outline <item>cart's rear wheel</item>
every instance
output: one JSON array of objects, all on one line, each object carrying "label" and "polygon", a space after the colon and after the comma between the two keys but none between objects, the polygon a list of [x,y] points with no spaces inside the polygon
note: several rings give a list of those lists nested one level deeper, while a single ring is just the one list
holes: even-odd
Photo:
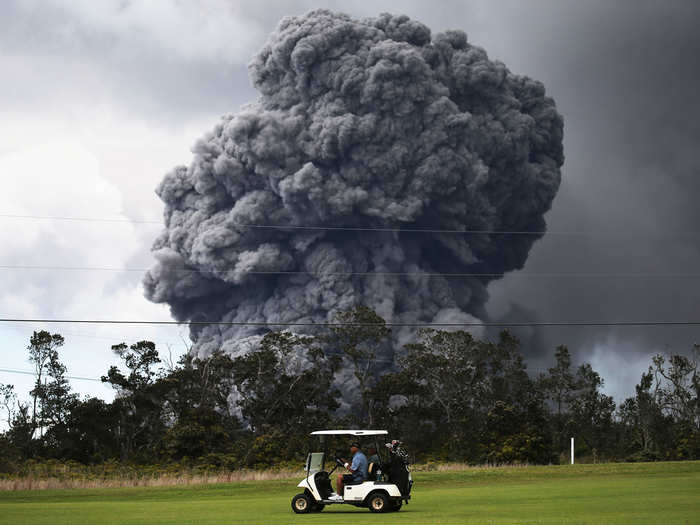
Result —
[{"label": "cart's rear wheel", "polygon": [[307,513],[311,512],[312,508],[312,503],[310,499],[306,494],[301,493],[294,496],[291,502],[292,509],[296,513]]},{"label": "cart's rear wheel", "polygon": [[369,496],[368,502],[368,506],[370,511],[375,513],[379,513],[386,512],[390,507],[390,502],[388,496],[383,492],[375,492]]}]

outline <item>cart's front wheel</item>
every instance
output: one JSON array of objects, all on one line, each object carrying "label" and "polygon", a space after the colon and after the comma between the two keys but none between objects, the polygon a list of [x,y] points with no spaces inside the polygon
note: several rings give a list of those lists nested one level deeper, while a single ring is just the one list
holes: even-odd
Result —
[{"label": "cart's front wheel", "polygon": [[324,510],[325,506],[323,503],[315,503],[317,504],[313,504],[311,510],[313,512],[321,512]]},{"label": "cart's front wheel", "polygon": [[291,504],[292,508],[295,513],[309,513],[312,509],[312,503],[310,499],[306,494],[302,493],[298,494],[292,499]]},{"label": "cart's front wheel", "polygon": [[370,512],[379,513],[386,512],[389,508],[390,504],[389,499],[385,493],[381,492],[373,493],[369,498],[368,504]]},{"label": "cart's front wheel", "polygon": [[402,501],[400,500],[396,501],[393,501],[391,507],[391,511],[399,511],[402,507]]}]

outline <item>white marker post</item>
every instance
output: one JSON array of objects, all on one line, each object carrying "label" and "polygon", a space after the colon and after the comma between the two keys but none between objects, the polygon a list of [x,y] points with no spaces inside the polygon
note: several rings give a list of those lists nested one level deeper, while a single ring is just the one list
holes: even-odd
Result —
[{"label": "white marker post", "polygon": [[575,464],[574,463],[574,439],[575,438],[571,437],[571,465]]}]

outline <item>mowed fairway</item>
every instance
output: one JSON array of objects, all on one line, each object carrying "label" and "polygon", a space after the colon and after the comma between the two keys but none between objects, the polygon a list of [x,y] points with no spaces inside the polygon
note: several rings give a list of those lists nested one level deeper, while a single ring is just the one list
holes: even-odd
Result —
[{"label": "mowed fairway", "polygon": [[294,480],[177,487],[73,490],[0,493],[0,523],[17,525],[110,524],[162,524],[311,523],[346,524],[375,523],[486,523],[695,523],[700,524],[700,461],[670,463],[586,465],[487,469],[472,469],[464,471],[415,473],[414,500],[399,512],[380,515],[371,514],[368,510],[345,506],[328,507],[320,514],[294,515],[290,507],[290,499],[297,491]]}]

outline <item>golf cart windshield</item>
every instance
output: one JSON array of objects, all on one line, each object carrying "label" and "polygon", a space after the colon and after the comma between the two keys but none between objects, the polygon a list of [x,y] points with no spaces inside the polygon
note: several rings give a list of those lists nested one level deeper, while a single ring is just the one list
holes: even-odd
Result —
[{"label": "golf cart windshield", "polygon": [[308,474],[312,474],[323,470],[325,452],[314,452],[308,454],[307,458],[306,467],[305,469]]}]

